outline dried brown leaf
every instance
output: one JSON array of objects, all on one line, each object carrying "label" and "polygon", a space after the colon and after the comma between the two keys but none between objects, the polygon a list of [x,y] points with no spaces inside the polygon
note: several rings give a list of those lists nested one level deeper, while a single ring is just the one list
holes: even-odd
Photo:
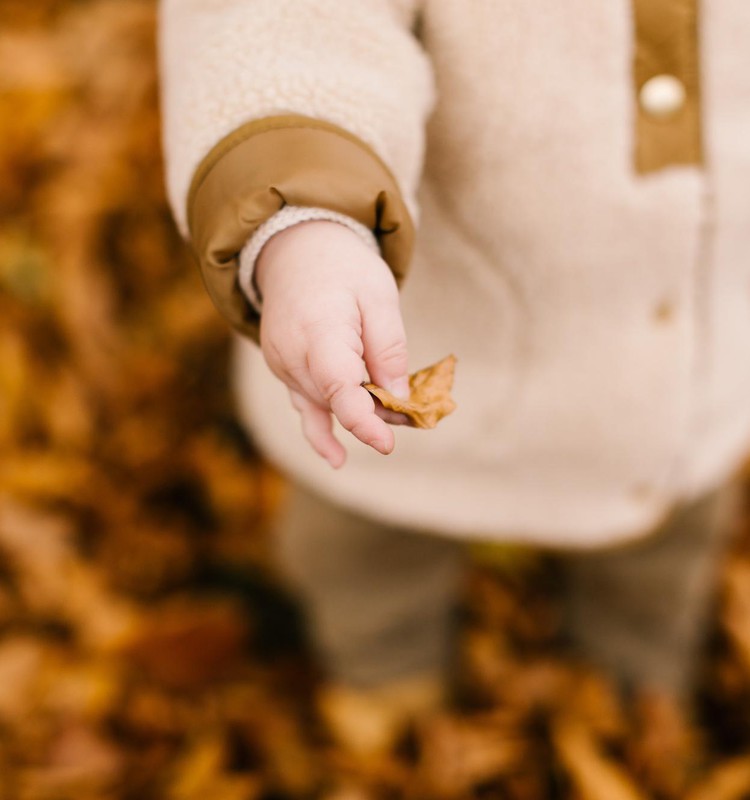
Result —
[{"label": "dried brown leaf", "polygon": [[320,766],[316,757],[310,750],[299,721],[278,699],[273,697],[259,698],[251,692],[234,690],[231,686],[225,696],[227,705],[244,710],[244,720],[241,713],[229,714],[236,717],[236,730],[244,735],[248,745],[254,743],[265,764],[265,770],[273,784],[294,797],[308,796],[320,779]]},{"label": "dried brown leaf", "polygon": [[736,559],[727,569],[724,580],[725,588],[725,601],[723,613],[725,627],[733,642],[738,656],[741,660],[746,671],[750,672],[750,559]]},{"label": "dried brown leaf", "polygon": [[213,732],[203,737],[187,750],[176,766],[174,778],[165,795],[170,800],[205,800],[210,797],[214,800],[251,800],[261,794],[261,786],[258,776],[250,775],[233,775],[226,770],[227,752],[225,743],[220,733]]},{"label": "dried brown leaf", "polygon": [[635,699],[634,709],[636,721],[635,734],[629,743],[627,759],[632,773],[657,796],[684,798],[691,777],[698,762],[697,753],[698,742],[694,731],[690,728],[684,709],[669,694],[641,691]]},{"label": "dried brown leaf", "polygon": [[750,796],[750,757],[745,756],[728,761],[715,767],[703,781],[686,795],[685,800],[743,800]]},{"label": "dried brown leaf", "polygon": [[28,796],[45,800],[63,796],[73,796],[77,797],[98,796],[109,787],[118,776],[123,766],[122,754],[113,744],[102,736],[95,728],[74,720],[61,727],[58,734],[52,742],[44,764],[22,770],[22,784]]},{"label": "dried brown leaf", "polygon": [[365,383],[364,387],[388,409],[406,415],[414,427],[426,429],[434,428],[440,420],[454,411],[457,406],[449,394],[453,384],[455,366],[457,359],[451,354],[438,363],[418,371],[409,377],[410,395],[408,401],[396,397],[386,390],[371,383]]},{"label": "dried brown leaf", "polygon": [[0,720],[5,724],[15,724],[22,720],[33,705],[37,679],[45,657],[45,648],[42,643],[27,636],[11,638],[0,643]]},{"label": "dried brown leaf", "polygon": [[229,603],[206,604],[199,601],[188,601],[169,605],[152,613],[148,621],[133,629],[122,645],[122,651],[126,658],[165,686],[181,689],[198,689],[224,677],[238,661],[248,636],[248,619],[245,613]]},{"label": "dried brown leaf", "polygon": [[444,715],[430,720],[422,729],[422,749],[417,780],[422,796],[447,799],[467,796],[475,786],[516,770],[528,750],[520,731],[509,730],[491,716],[467,719]]},{"label": "dried brown leaf", "polygon": [[647,796],[632,780],[622,768],[603,754],[590,730],[578,720],[569,716],[558,718],[554,725],[553,736],[557,752],[576,789],[582,800],[648,800]]},{"label": "dried brown leaf", "polygon": [[33,500],[62,498],[74,500],[83,495],[93,482],[92,465],[87,459],[76,454],[66,452],[62,448],[53,450],[19,450],[15,452],[12,459],[4,459],[0,464],[0,490]]}]

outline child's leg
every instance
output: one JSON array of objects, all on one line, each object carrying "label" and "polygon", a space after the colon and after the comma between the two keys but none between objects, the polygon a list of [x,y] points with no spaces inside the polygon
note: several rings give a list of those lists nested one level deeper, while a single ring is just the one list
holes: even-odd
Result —
[{"label": "child's leg", "polygon": [[333,505],[299,487],[294,487],[277,524],[277,550],[281,565],[303,599],[324,666],[333,681],[355,687],[375,687],[424,675],[443,676],[450,659],[452,619],[463,562],[463,548],[456,542],[381,524]]},{"label": "child's leg", "polygon": [[370,755],[390,748],[405,722],[415,715],[434,710],[442,701],[451,656],[453,611],[456,602],[464,551],[459,543],[380,524],[330,504],[299,487],[294,487],[277,524],[277,550],[281,565],[304,601],[313,637],[329,679],[318,695],[319,707],[331,733],[351,752]]},{"label": "child's leg", "polygon": [[643,541],[608,550],[566,556],[562,559],[568,615],[568,631],[573,649],[589,663],[603,668],[626,687],[663,690],[680,700],[686,699],[692,687],[697,659],[716,592],[718,566],[725,551],[731,525],[732,489],[723,489],[677,510],[660,529]]}]

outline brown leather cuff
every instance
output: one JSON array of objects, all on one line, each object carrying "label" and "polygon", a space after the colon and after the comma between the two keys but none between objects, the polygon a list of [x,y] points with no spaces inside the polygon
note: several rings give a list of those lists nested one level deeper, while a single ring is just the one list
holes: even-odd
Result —
[{"label": "brown leather cuff", "polygon": [[260,225],[285,205],[321,207],[349,215],[372,230],[378,239],[383,257],[399,282],[403,278],[413,249],[414,227],[394,177],[376,154],[361,140],[332,124],[297,115],[284,115],[251,122],[235,131],[219,143],[202,162],[195,174],[188,198],[188,224],[191,238],[209,294],[223,315],[241,332],[257,340],[259,318],[242,293],[237,282],[238,256],[246,241]]}]

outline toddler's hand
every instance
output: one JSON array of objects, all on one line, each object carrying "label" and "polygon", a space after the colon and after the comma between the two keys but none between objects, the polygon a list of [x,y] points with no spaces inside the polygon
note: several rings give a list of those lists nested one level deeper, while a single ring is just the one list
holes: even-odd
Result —
[{"label": "toddler's hand", "polygon": [[345,450],[333,435],[331,413],[359,440],[386,455],[392,451],[395,436],[382,417],[398,423],[404,419],[375,405],[373,398],[360,384],[368,379],[401,397],[408,397],[407,351],[396,283],[390,270],[383,260],[367,248],[354,232],[335,222],[313,221],[293,226],[273,237],[265,246],[256,264],[256,281],[262,294],[261,347],[271,370],[288,386],[293,404],[301,416],[304,435],[315,450],[334,467],[341,467],[346,457]]}]

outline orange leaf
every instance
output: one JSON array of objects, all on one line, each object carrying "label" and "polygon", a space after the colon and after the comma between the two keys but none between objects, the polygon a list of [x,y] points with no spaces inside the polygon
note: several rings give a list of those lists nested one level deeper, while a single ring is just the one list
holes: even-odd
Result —
[{"label": "orange leaf", "polygon": [[457,359],[452,354],[437,363],[415,373],[409,377],[410,395],[408,401],[396,397],[386,390],[371,383],[363,384],[364,388],[380,401],[385,408],[406,415],[414,428],[433,429],[441,419],[454,411],[457,406],[450,395],[454,377],[454,370]]}]

